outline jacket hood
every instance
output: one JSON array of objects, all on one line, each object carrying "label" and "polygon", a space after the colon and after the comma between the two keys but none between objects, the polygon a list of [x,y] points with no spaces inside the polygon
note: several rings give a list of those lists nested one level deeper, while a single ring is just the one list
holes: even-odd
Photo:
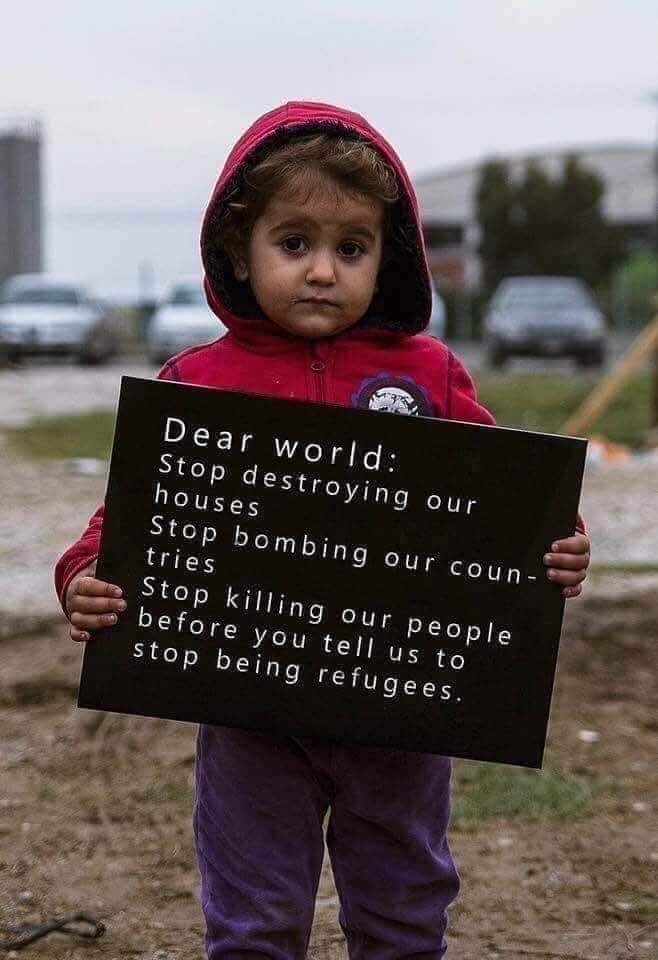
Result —
[{"label": "jacket hood", "polygon": [[301,133],[326,132],[362,139],[379,152],[396,172],[400,195],[391,211],[392,255],[380,272],[377,291],[368,310],[356,326],[409,334],[417,333],[428,325],[431,309],[431,289],[416,197],[405,168],[391,145],[361,115],[323,103],[292,101],[263,115],[250,126],[233,147],[220,174],[204,217],[201,233],[201,252],[205,275],[205,290],[210,308],[230,330],[247,332],[265,327],[271,332],[273,325],[261,311],[248,285],[236,281],[229,258],[216,241],[222,214],[228,202],[239,194],[245,171],[272,149],[280,147],[290,138]]}]

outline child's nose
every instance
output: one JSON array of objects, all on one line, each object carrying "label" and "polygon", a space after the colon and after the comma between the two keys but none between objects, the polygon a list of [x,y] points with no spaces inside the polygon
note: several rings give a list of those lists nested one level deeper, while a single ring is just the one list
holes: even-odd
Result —
[{"label": "child's nose", "polygon": [[327,284],[335,282],[335,270],[333,257],[329,251],[316,251],[313,256],[307,272],[306,279],[307,283],[320,283]]}]

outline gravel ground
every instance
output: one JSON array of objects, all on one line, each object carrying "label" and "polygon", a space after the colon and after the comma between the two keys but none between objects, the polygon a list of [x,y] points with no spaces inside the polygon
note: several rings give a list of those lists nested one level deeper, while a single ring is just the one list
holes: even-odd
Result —
[{"label": "gravel ground", "polygon": [[62,362],[38,362],[15,368],[0,369],[0,428],[25,425],[35,417],[82,412],[92,409],[113,408],[117,402],[121,376],[153,377],[157,371],[154,366],[138,360],[124,360],[119,363],[99,368],[78,366]]},{"label": "gravel ground", "polygon": [[[66,364],[35,364],[19,370],[0,370],[0,574],[2,585],[0,601],[0,634],[57,614],[57,604],[52,585],[52,569],[57,556],[77,537],[103,496],[106,482],[104,473],[86,476],[75,472],[71,462],[37,463],[8,457],[6,440],[2,437],[1,428],[25,424],[36,416],[115,406],[121,375],[154,376],[154,367],[135,361],[100,369],[80,368]],[[587,467],[581,508],[593,540],[593,561],[599,565],[658,564],[658,513],[655,494],[658,489],[658,456],[634,457],[622,464],[590,463]]]}]

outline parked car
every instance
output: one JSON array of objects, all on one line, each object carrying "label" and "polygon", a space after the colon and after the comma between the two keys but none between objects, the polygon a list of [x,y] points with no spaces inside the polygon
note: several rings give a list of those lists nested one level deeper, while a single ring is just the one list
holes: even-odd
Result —
[{"label": "parked car", "polygon": [[0,289],[0,353],[10,360],[16,361],[31,355],[72,355],[84,363],[97,364],[105,362],[117,352],[118,336],[111,318],[91,296],[88,290],[77,282],[70,282],[43,274],[21,274],[8,279]]},{"label": "parked car", "polygon": [[502,366],[510,356],[572,356],[581,366],[600,366],[605,359],[606,337],[604,318],[585,285],[575,277],[525,276],[508,278],[499,285],[484,316],[483,325],[484,339],[489,363],[496,368]]},{"label": "parked car", "polygon": [[197,278],[181,280],[172,285],[167,296],[150,321],[147,334],[147,348],[150,359],[159,366],[172,356],[193,345],[210,342],[218,338],[226,332],[226,328],[209,309],[201,283]]},{"label": "parked car", "polygon": [[444,302],[439,292],[433,279],[431,280],[432,300],[432,306],[430,320],[426,332],[428,334],[442,340],[445,338],[446,324],[446,310]]}]

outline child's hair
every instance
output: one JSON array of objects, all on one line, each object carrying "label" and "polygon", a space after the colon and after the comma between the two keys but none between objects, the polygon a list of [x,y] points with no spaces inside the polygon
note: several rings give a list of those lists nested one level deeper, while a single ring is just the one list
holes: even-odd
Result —
[{"label": "child's hair", "polygon": [[234,262],[244,257],[250,234],[254,224],[274,195],[281,193],[288,197],[309,199],[317,185],[317,174],[324,174],[337,184],[337,192],[346,191],[352,196],[373,198],[381,202],[385,211],[394,205],[399,195],[396,175],[391,167],[377,151],[361,140],[321,133],[312,133],[295,138],[274,149],[245,171],[237,196],[226,204],[218,224],[217,242]]},{"label": "child's hair", "polygon": [[367,311],[359,322],[360,326],[418,333],[425,326],[429,315],[430,290],[421,238],[418,234],[414,210],[393,166],[378,149],[348,129],[319,124],[298,130],[280,129],[258,146],[246,163],[241,165],[208,212],[202,236],[202,255],[207,281],[217,301],[237,316],[266,319],[253,294],[250,283],[237,281],[234,272],[235,264],[246,257],[249,239],[254,224],[272,197],[278,193],[304,201],[318,189],[318,174],[323,174],[336,184],[336,197],[345,192],[357,198],[374,198],[383,204],[383,246],[377,290]]}]

